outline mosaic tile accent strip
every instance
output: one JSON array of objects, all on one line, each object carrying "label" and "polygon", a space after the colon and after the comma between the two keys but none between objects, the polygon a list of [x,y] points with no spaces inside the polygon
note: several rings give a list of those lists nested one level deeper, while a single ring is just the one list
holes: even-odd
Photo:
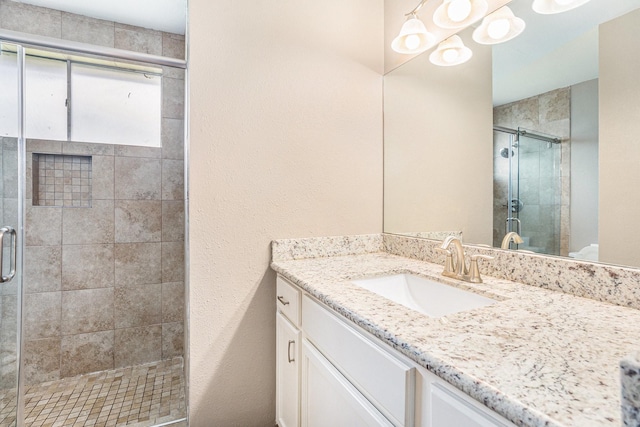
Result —
[{"label": "mosaic tile accent strip", "polygon": [[[40,384],[26,388],[25,396],[25,427],[63,426],[119,426],[148,427],[180,420],[186,417],[184,386],[183,360],[180,356],[169,360],[89,374]],[[15,418],[6,415],[15,411],[15,391],[11,390],[4,396],[0,396],[0,426],[15,426]],[[3,413],[6,419],[2,420]]]},{"label": "mosaic tile accent strip", "polygon": [[88,156],[45,154],[33,153],[33,206],[40,206],[89,207],[91,207],[92,183],[92,158]]}]

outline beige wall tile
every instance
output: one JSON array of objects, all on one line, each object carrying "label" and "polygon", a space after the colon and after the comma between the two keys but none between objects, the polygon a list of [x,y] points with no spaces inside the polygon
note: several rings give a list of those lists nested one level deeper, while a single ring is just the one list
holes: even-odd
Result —
[{"label": "beige wall tile", "polygon": [[175,323],[164,323],[162,326],[162,358],[164,359],[184,355],[184,330],[182,322],[177,322]]},{"label": "beige wall tile", "polygon": [[60,245],[62,237],[62,209],[57,207],[35,207],[31,206],[31,201],[27,199],[26,208],[25,231],[25,244],[28,246],[37,246]]},{"label": "beige wall tile", "polygon": [[62,141],[43,140],[37,139],[26,139],[26,152],[33,152],[51,154],[62,154]]},{"label": "beige wall tile", "polygon": [[133,146],[131,145],[115,145],[114,150],[115,156],[128,157],[158,158],[162,158],[162,148],[156,147]]},{"label": "beige wall tile", "polygon": [[184,281],[184,242],[162,242],[162,283]]},{"label": "beige wall tile", "polygon": [[5,349],[11,350],[17,341],[17,324],[18,312],[17,308],[18,304],[16,295],[3,295],[0,299],[1,303],[0,308],[1,309],[0,316],[1,321],[0,324],[0,342]]},{"label": "beige wall tile", "polygon": [[177,159],[179,160],[184,158],[184,120],[180,119],[162,118],[162,158],[169,159]]},{"label": "beige wall tile", "polygon": [[116,225],[115,236],[116,243],[151,242],[157,242],[161,240],[162,218],[162,208],[161,201],[142,200],[138,201],[128,200],[117,200],[115,204],[115,221]]},{"label": "beige wall tile", "polygon": [[65,142],[62,146],[63,154],[88,155],[114,155],[114,146],[110,144],[84,143],[85,142]]},{"label": "beige wall tile", "polygon": [[62,233],[64,244],[91,244],[114,243],[114,202],[110,200],[93,200],[91,208],[76,208],[64,209]]},{"label": "beige wall tile", "polygon": [[12,1],[5,1],[0,4],[0,25],[5,29],[49,37],[61,38],[61,12]]},{"label": "beige wall tile", "polygon": [[117,329],[151,325],[161,323],[162,313],[162,290],[163,288],[161,284],[150,284],[123,288],[117,288],[115,291],[115,326]]},{"label": "beige wall tile", "polygon": [[107,47],[114,47],[114,23],[112,22],[64,12],[62,12],[62,18],[61,31],[63,39]]},{"label": "beige wall tile", "polygon": [[114,368],[114,331],[107,331],[66,336],[62,338],[61,347],[61,354],[62,356],[60,377],[65,377],[74,376],[80,374],[105,370]]},{"label": "beige wall tile", "polygon": [[162,55],[174,58],[185,59],[185,40],[184,36],[175,34],[163,33],[162,42]]},{"label": "beige wall tile", "polygon": [[180,241],[184,241],[185,220],[184,211],[184,200],[179,200],[175,201],[162,201],[162,242]]},{"label": "beige wall tile", "polygon": [[114,198],[114,156],[102,156],[94,155],[92,158],[92,200],[110,200]]},{"label": "beige wall tile", "polygon": [[161,325],[147,326],[115,330],[115,350],[114,355],[116,367],[129,366],[159,360],[162,356],[161,340],[162,336],[162,329]]},{"label": "beige wall tile", "polygon": [[177,160],[163,159],[162,164],[162,200],[179,200],[184,199],[184,160]]},{"label": "beige wall tile", "polygon": [[26,293],[57,291],[61,289],[62,254],[62,250],[61,246],[26,246],[24,252],[24,288]]},{"label": "beige wall tile", "polygon": [[61,319],[61,292],[47,292],[43,293],[25,294],[24,305],[25,314],[24,317],[24,336],[26,340],[31,340],[54,337],[59,337],[60,333]]},{"label": "beige wall tile", "polygon": [[184,318],[184,282],[162,283],[162,323],[177,322],[183,322]]},{"label": "beige wall tile", "polygon": [[116,23],[115,26],[115,48],[157,55],[162,55],[162,32]]},{"label": "beige wall tile", "polygon": [[162,165],[160,159],[156,159],[132,157],[115,157],[115,199],[138,200],[159,200],[161,192],[162,174]]},{"label": "beige wall tile", "polygon": [[163,94],[162,117],[167,118],[183,119],[184,117],[185,82],[183,80],[166,77],[164,77],[162,86]]},{"label": "beige wall tile", "polygon": [[114,288],[103,288],[101,289],[75,290],[62,292],[62,331],[63,335],[68,335],[109,330],[114,328]]},{"label": "beige wall tile", "polygon": [[118,287],[126,287],[145,284],[161,283],[161,243],[119,243],[115,245],[115,285]]},{"label": "beige wall tile", "polygon": [[62,249],[62,289],[66,291],[84,289],[114,287],[114,244],[102,244],[100,245],[64,245]]},{"label": "beige wall tile", "polygon": [[58,379],[60,376],[60,338],[49,338],[38,340],[29,340],[25,341],[24,348],[23,362],[25,379],[26,385],[34,384]]}]

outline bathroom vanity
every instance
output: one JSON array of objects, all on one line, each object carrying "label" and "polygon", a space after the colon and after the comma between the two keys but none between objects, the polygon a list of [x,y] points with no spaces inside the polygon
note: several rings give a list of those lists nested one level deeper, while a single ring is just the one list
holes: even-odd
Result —
[{"label": "bathroom vanity", "polygon": [[[640,333],[640,310],[484,275],[484,283],[476,284],[441,278],[442,267],[432,241],[387,235],[274,241],[272,267],[277,273],[277,422],[280,427],[331,425],[454,427],[463,426],[620,426],[621,422],[619,361],[638,348]],[[491,304],[433,318],[390,300],[356,283],[360,279],[398,274],[406,273],[441,282],[495,301]],[[544,269],[537,268],[537,275],[545,276]],[[563,261],[578,266],[578,261]]]}]

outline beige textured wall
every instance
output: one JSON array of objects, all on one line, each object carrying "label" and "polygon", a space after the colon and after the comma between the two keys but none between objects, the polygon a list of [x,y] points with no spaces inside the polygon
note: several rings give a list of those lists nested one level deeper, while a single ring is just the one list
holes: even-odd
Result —
[{"label": "beige textured wall", "polygon": [[190,399],[191,426],[270,426],[275,421],[275,274],[269,269],[270,241],[276,238],[371,233],[382,231],[382,122],[383,0],[350,0],[253,2],[190,0],[190,258]]},{"label": "beige textured wall", "polygon": [[[473,44],[474,57],[468,62],[457,67],[438,67],[429,62],[428,53],[421,55],[385,76],[385,141],[384,228],[386,232],[408,232],[462,230],[465,242],[492,244],[492,124],[493,120],[491,75],[492,69],[492,56],[490,47]],[[471,45],[469,29],[462,34],[465,44]]]},{"label": "beige textured wall", "polygon": [[637,31],[640,26],[640,9],[626,15],[608,22],[600,26],[600,50],[599,109],[600,113],[599,152],[600,169],[599,206],[599,249],[600,261],[629,265],[637,265],[640,258],[640,245],[621,243],[621,235],[623,242],[637,242],[640,238],[640,229],[635,222],[640,216],[640,169],[637,162],[640,157],[640,101],[640,86],[637,79],[640,74],[640,38]]}]

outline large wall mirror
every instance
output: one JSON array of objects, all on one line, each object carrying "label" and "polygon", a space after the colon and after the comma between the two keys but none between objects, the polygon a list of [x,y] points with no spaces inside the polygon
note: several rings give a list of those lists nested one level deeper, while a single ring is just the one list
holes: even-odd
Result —
[{"label": "large wall mirror", "polygon": [[500,247],[506,232],[517,231],[525,241],[509,248],[593,261],[640,267],[640,224],[636,223],[640,213],[640,76],[640,0],[593,0],[571,11],[545,16],[532,11],[532,0],[512,0],[508,6],[527,23],[525,31],[511,41],[491,46],[473,44],[470,27],[459,34],[474,54],[469,62],[453,67],[439,67],[428,62],[429,50],[385,74],[384,136],[385,140],[384,232],[436,238],[451,232],[461,232],[465,243]]}]

